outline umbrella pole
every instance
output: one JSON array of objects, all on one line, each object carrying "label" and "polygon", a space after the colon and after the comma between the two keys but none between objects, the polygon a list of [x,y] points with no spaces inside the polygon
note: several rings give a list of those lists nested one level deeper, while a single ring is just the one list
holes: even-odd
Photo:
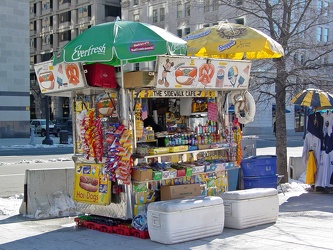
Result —
[{"label": "umbrella pole", "polygon": [[305,107],[304,114],[304,127],[303,125],[304,129],[303,139],[305,139],[306,135],[307,127],[307,123],[308,109],[309,108]]},{"label": "umbrella pole", "polygon": [[123,62],[124,61],[120,60],[121,66],[121,87],[120,91],[121,97],[121,110],[122,124],[126,126],[127,128],[128,124],[128,118],[129,120],[127,109],[128,111],[128,108],[126,104],[126,98],[127,98],[124,86],[124,79],[123,66]]}]

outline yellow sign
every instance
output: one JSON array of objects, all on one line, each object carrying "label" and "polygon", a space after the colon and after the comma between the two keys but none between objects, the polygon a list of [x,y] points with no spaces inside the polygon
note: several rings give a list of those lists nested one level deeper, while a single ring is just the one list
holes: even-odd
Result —
[{"label": "yellow sign", "polygon": [[160,90],[156,89],[158,90],[142,90],[138,93],[138,97],[141,98],[183,98],[188,97],[199,98],[201,97],[214,98],[218,95],[216,91],[206,90]]},{"label": "yellow sign", "polygon": [[74,195],[74,200],[80,202],[93,204],[104,205],[110,204],[111,192],[111,186],[108,175],[102,172],[103,168],[103,164],[93,164],[86,163],[82,164],[76,164],[75,169]]}]

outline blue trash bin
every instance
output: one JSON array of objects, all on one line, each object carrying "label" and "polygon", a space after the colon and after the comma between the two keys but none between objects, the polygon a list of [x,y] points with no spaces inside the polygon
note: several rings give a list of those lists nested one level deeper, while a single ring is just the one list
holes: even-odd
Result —
[{"label": "blue trash bin", "polygon": [[242,172],[244,185],[244,189],[255,188],[277,188],[276,163],[277,155],[261,155],[259,156],[253,156],[242,160],[241,165]]}]

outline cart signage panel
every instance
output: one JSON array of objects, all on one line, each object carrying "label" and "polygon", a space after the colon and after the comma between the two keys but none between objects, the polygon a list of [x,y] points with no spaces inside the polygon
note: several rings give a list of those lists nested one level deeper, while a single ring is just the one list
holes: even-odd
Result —
[{"label": "cart signage panel", "polygon": [[138,97],[141,98],[181,98],[186,97],[201,98],[205,97],[209,98],[213,98],[217,97],[217,95],[216,91],[202,90],[161,90],[158,89],[154,90],[142,90],[138,93]]},{"label": "cart signage panel", "polygon": [[103,168],[103,164],[95,164],[85,163],[83,164],[76,164],[75,169],[74,194],[74,200],[80,202],[102,205],[106,205],[110,203],[111,194],[111,189],[110,185],[109,176],[102,172]]},{"label": "cart signage panel", "polygon": [[220,59],[172,56],[159,56],[157,62],[157,75],[155,75],[155,80],[156,88],[161,89],[204,89],[227,90],[243,90],[248,89],[251,65],[251,62],[246,60],[232,60]]},{"label": "cart signage panel", "polygon": [[35,72],[37,77],[37,79],[41,92],[45,94],[59,92],[67,91],[84,88],[86,85],[86,79],[80,63],[60,63],[56,65],[52,65],[52,61],[48,61],[40,63],[34,65]]}]

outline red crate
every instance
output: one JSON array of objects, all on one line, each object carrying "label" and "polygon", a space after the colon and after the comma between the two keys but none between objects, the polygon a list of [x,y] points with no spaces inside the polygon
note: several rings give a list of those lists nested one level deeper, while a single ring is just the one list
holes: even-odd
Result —
[{"label": "red crate", "polygon": [[84,65],[85,74],[88,85],[106,88],[117,88],[117,85],[115,71],[114,67],[109,65],[97,63],[93,64]]},{"label": "red crate", "polygon": [[134,228],[132,228],[131,231],[131,235],[136,237],[139,238],[144,239],[148,239],[150,238],[149,235],[148,231],[144,231],[138,230]]}]

